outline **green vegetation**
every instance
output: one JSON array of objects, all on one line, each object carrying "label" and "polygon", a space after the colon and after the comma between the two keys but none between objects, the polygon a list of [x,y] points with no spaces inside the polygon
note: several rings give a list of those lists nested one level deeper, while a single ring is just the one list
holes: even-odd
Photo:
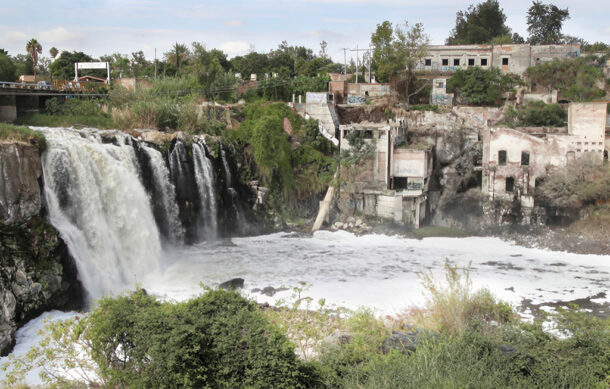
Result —
[{"label": "green vegetation", "polygon": [[586,58],[581,57],[571,60],[559,60],[557,59],[534,66],[527,69],[526,74],[528,80],[532,86],[537,86],[546,88],[549,92],[555,89],[560,90],[562,96],[573,101],[589,101],[603,97],[605,92],[596,85],[598,81],[603,79],[603,73],[600,67],[596,64],[592,64]]},{"label": "green vegetation", "polygon": [[333,145],[319,133],[317,121],[303,119],[283,103],[254,103],[246,106],[243,113],[244,119],[238,130],[230,133],[231,137],[236,141],[236,147],[241,150],[247,163],[242,169],[242,177],[249,179],[259,179],[261,184],[270,188],[268,206],[283,214],[298,206],[299,200],[306,200],[314,197],[326,188],[334,174]]},{"label": "green vegetation", "polygon": [[59,115],[39,114],[31,113],[18,118],[15,123],[22,125],[46,127],[69,127],[73,126],[78,127],[85,127],[105,129],[112,129],[116,127],[110,117],[98,116],[66,115]]},{"label": "green vegetation", "polygon": [[[3,368],[7,371],[5,385],[18,385],[30,368],[48,366],[42,373],[46,386],[70,387],[95,384],[110,387],[207,387],[420,388],[424,387],[513,388],[535,387],[540,388],[606,388],[610,382],[610,319],[601,320],[572,306],[531,322],[522,322],[509,305],[498,301],[485,289],[472,291],[468,268],[460,269],[447,261],[444,282],[436,282],[428,272],[420,276],[426,290],[426,306],[413,307],[394,317],[378,318],[371,311],[363,309],[353,312],[329,309],[323,300],[313,305],[304,288],[295,288],[294,302],[281,304],[279,309],[262,309],[233,292],[212,291],[184,303],[161,302],[139,290],[127,296],[102,299],[90,314],[48,325],[44,331],[46,338],[23,358],[13,358]],[[53,374],[54,369],[70,366],[74,373],[72,382]],[[551,320],[553,332],[545,330],[544,319]]]},{"label": "green vegetation", "polygon": [[408,109],[410,98],[420,92],[424,88],[409,89],[416,83],[415,72],[416,67],[427,54],[429,43],[429,38],[424,32],[423,24],[419,23],[410,26],[407,21],[394,27],[389,21],[385,21],[377,25],[377,29],[371,36],[371,42],[375,47],[373,54],[371,67],[376,72],[376,76],[379,81],[384,82],[401,79],[404,83],[405,101]]},{"label": "green vegetation", "polygon": [[562,127],[567,125],[567,111],[558,104],[546,104],[540,101],[536,101],[520,106],[516,110],[509,106],[509,110],[505,115],[507,124],[516,126],[553,127]]},{"label": "green vegetation", "polygon": [[568,9],[561,9],[553,4],[545,4],[537,0],[532,3],[527,13],[527,21],[529,37],[527,42],[537,45],[544,45],[565,43],[569,43],[564,41],[564,37],[561,33],[563,22],[569,18],[569,13]]},{"label": "green vegetation", "polygon": [[439,106],[430,104],[416,104],[410,106],[410,110],[417,111],[429,111],[438,112],[439,110]]},{"label": "green vegetation", "polygon": [[41,154],[46,148],[46,140],[43,135],[39,132],[32,130],[26,126],[14,125],[0,122],[0,142],[4,141],[13,142],[20,142],[29,143],[37,145]]},{"label": "green vegetation", "polygon": [[0,81],[7,81],[12,82],[16,80],[17,78],[16,72],[16,68],[13,62],[9,56],[3,53],[0,53]]},{"label": "green vegetation", "polygon": [[511,29],[505,24],[506,17],[497,0],[487,0],[476,5],[470,5],[467,11],[459,11],[456,16],[456,24],[450,35],[446,40],[446,44],[451,45],[469,44],[494,43],[523,43],[521,37],[517,34],[511,35]]},{"label": "green vegetation", "polygon": [[[78,378],[86,380],[85,384],[97,386],[100,382],[104,387],[161,388],[192,387],[254,387],[303,388],[308,375],[303,365],[294,354],[293,347],[276,327],[267,322],[255,304],[242,298],[235,292],[211,291],[187,302],[174,304],[160,302],[141,289],[130,295],[100,300],[90,315],[75,318],[65,322],[53,323],[45,330],[48,337],[22,360],[16,361],[17,371],[7,376],[8,385],[14,385],[21,379],[20,372],[48,361],[58,366],[72,367],[84,373]],[[64,387],[77,384],[43,370],[42,377],[47,383]]]},{"label": "green vegetation", "polygon": [[588,205],[594,205],[597,201],[602,203],[610,199],[610,166],[603,164],[600,156],[591,154],[569,162],[565,169],[555,171],[543,178],[543,183],[536,188],[536,200],[556,213],[576,219],[579,210]]},{"label": "green vegetation", "polygon": [[466,69],[458,69],[452,77],[447,82],[447,92],[457,94],[463,98],[471,105],[499,105],[501,104],[504,93],[511,91],[514,87],[520,83],[520,78],[512,74],[502,74],[499,69],[495,68],[489,70],[478,67],[470,67]]}]

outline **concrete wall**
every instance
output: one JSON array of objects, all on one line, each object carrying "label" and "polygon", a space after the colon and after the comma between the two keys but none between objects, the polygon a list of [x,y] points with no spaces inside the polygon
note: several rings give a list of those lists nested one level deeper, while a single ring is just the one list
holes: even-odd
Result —
[{"label": "concrete wall", "polygon": [[398,177],[424,178],[427,176],[428,166],[428,151],[424,150],[406,149],[397,148],[393,152],[393,176]]},{"label": "concrete wall", "polygon": [[534,46],[526,44],[492,45],[480,44],[482,45],[457,45],[453,46],[443,45],[433,45],[429,47],[427,59],[429,63],[427,66],[425,61],[417,67],[422,70],[431,71],[451,72],[469,67],[476,66],[484,68],[497,68],[507,73],[523,74],[528,67],[557,58],[572,58],[580,55],[580,45],[548,45]]},{"label": "concrete wall", "polygon": [[572,135],[578,135],[590,140],[598,142],[603,142],[605,138],[605,132],[607,113],[607,102],[590,102],[588,103],[570,103],[568,111],[568,133]]},{"label": "concrete wall", "polygon": [[357,96],[364,97],[362,96],[375,97],[381,97],[390,95],[391,92],[389,84],[369,83],[347,83],[347,92],[349,96]]},{"label": "concrete wall", "polygon": [[326,92],[306,92],[306,103],[317,104],[326,104],[328,101],[328,93]]},{"label": "concrete wall", "polygon": [[557,103],[558,99],[558,92],[559,91],[555,90],[550,93],[527,93],[523,94],[523,102],[526,103],[530,102],[541,101],[546,104]]}]

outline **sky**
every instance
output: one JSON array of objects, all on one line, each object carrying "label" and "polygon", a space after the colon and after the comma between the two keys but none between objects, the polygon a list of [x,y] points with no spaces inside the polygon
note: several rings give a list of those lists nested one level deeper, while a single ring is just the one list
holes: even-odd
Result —
[{"label": "sky", "polygon": [[[201,42],[208,48],[220,48],[231,57],[246,54],[250,51],[267,52],[285,40],[291,45],[305,45],[318,53],[322,39],[328,43],[328,53],[336,62],[343,62],[343,48],[367,47],[377,24],[389,19],[393,24],[422,22],[432,44],[442,44],[455,24],[456,11],[467,9],[474,1],[452,0],[228,0],[221,1],[191,0],[158,1],[144,0],[0,0],[0,47],[8,51],[10,55],[25,54],[25,43],[34,37],[43,45],[43,54],[48,57],[48,49],[54,46],[61,50],[82,51],[95,57],[116,52],[127,54],[141,50],[149,60],[154,58],[156,47],[158,59],[176,42],[183,43]],[[555,0],[552,4],[569,9],[571,18],[564,23],[563,33],[578,36],[590,42],[600,41],[610,44],[610,0]],[[532,0],[500,0],[500,4],[507,16],[507,26],[527,38],[526,12]],[[347,60],[355,57],[355,52],[347,52]]]}]

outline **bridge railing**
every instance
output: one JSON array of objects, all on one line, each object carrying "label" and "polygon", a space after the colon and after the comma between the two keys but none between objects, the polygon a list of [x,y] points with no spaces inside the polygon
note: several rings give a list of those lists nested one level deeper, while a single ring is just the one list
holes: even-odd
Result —
[{"label": "bridge railing", "polygon": [[87,84],[79,81],[53,80],[52,84],[29,83],[21,82],[14,82],[0,81],[0,88],[15,89],[38,90],[49,90],[63,92],[93,92],[94,88]]}]

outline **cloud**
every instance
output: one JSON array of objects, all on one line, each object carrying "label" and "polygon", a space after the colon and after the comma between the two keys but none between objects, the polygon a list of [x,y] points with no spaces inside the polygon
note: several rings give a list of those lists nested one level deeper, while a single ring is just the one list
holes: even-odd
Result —
[{"label": "cloud", "polygon": [[18,44],[23,43],[24,48],[26,43],[30,38],[27,34],[21,31],[8,31],[2,33],[3,37],[3,41],[7,44]]},{"label": "cloud", "polygon": [[48,41],[55,43],[59,43],[67,41],[76,38],[80,38],[81,34],[74,33],[69,31],[63,27],[58,27],[51,30],[41,32],[39,35],[41,40]]},{"label": "cloud", "polygon": [[227,53],[229,57],[247,53],[251,49],[251,44],[247,42],[243,41],[228,41],[221,44],[218,48]]},{"label": "cloud", "polygon": [[222,23],[223,26],[232,27],[241,26],[244,24],[243,21],[239,20],[229,20],[231,21],[226,21]]}]

